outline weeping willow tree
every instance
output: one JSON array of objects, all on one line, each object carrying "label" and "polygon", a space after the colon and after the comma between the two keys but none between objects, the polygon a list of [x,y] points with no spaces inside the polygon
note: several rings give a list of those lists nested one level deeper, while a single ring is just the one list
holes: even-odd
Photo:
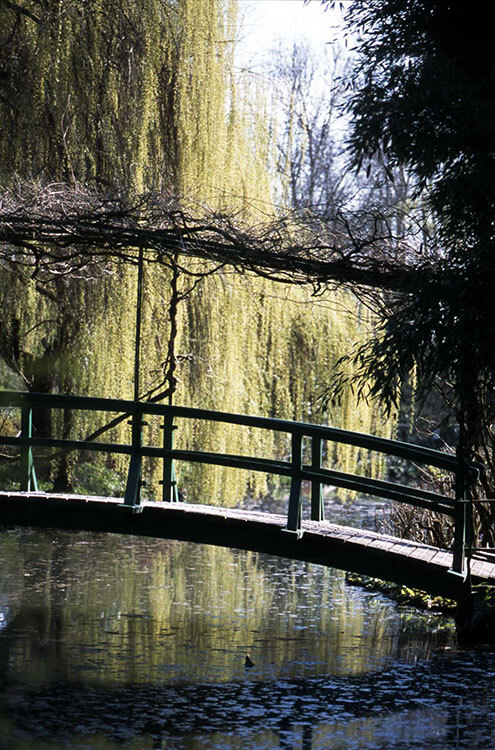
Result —
[{"label": "weeping willow tree", "polygon": [[[0,6],[0,181],[7,184],[17,177],[99,187],[110,192],[124,185],[138,193],[151,188],[247,216],[268,209],[272,196],[267,166],[271,147],[261,92],[250,89],[234,75],[233,56],[236,31],[236,3],[231,0],[96,0],[90,3],[26,0]],[[239,275],[188,268],[184,275],[171,266],[145,268],[140,378],[144,397],[169,379],[167,392],[177,403],[292,418],[315,418],[314,407],[319,385],[326,382],[334,363],[347,348],[361,341],[366,324],[341,311],[356,304],[342,294],[330,305],[316,304],[301,290],[288,291],[267,279],[248,280]],[[46,282],[23,273],[22,267],[3,268],[0,273],[0,354],[8,366],[19,374],[28,389],[132,398],[136,267],[115,262],[97,269],[93,276],[73,274]],[[288,447],[281,438],[233,427],[188,423],[180,426],[178,445],[281,455]],[[179,466],[179,481],[188,487],[189,497],[226,504],[236,502],[248,483],[254,494],[266,491],[266,480],[212,467]],[[386,423],[363,402],[358,407],[349,391],[329,417],[335,425],[367,432],[383,431]],[[37,433],[86,434],[99,425],[97,420],[67,412],[52,426],[45,415],[38,415]],[[334,457],[347,467],[360,460],[356,449],[348,448]],[[68,458],[59,464],[58,479],[63,484],[70,479]],[[151,423],[148,440],[158,443],[158,425]],[[157,482],[157,468],[149,465],[150,481]],[[110,467],[125,470],[125,465],[112,458]],[[122,424],[113,436],[125,440]]]}]

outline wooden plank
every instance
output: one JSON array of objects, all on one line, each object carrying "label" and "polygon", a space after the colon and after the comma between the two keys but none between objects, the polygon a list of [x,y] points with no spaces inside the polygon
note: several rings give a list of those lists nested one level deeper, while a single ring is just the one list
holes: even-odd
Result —
[{"label": "wooden plank", "polygon": [[417,560],[419,560],[427,562],[431,562],[438,552],[438,550],[433,548],[419,547],[409,556]]},{"label": "wooden plank", "polygon": [[491,563],[479,561],[472,561],[471,566],[471,572],[477,576],[488,579],[495,578],[495,566]]},{"label": "wooden plank", "polygon": [[391,549],[395,544],[395,542],[387,539],[374,538],[376,539],[372,540],[369,546],[373,548],[382,550],[387,551]]},{"label": "wooden plank", "polygon": [[350,542],[361,547],[366,548],[375,540],[375,538],[365,534],[357,533],[350,538],[349,541]]},{"label": "wooden plank", "polygon": [[408,558],[412,555],[417,548],[417,545],[411,542],[407,543],[403,540],[398,540],[389,550],[390,555],[395,555],[402,556]]},{"label": "wooden plank", "polygon": [[436,554],[430,561],[431,564],[436,565],[447,568],[447,569],[451,567],[453,558],[452,553],[445,550],[437,550]]},{"label": "wooden plank", "polygon": [[[348,541],[355,535],[352,530],[345,528],[338,529],[335,527],[331,529],[323,529],[320,531],[314,532],[311,529],[311,533],[315,533],[320,536],[334,539],[338,539]],[[304,524],[303,527],[304,530]]]}]

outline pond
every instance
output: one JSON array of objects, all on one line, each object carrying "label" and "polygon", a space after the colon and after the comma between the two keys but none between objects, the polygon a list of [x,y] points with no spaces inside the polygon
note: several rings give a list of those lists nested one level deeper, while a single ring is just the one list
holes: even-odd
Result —
[{"label": "pond", "polygon": [[172,541],[31,529],[0,529],[0,747],[15,750],[65,748],[316,748],[495,747],[494,655],[457,650],[451,620],[399,606],[381,596],[347,584],[343,572],[263,555]]}]

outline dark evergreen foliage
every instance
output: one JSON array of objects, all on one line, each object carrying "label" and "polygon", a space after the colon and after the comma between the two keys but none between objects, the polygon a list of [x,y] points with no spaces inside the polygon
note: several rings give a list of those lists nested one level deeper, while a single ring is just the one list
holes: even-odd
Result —
[{"label": "dark evergreen foliage", "polygon": [[437,217],[440,235],[450,250],[464,256],[465,250],[478,249],[479,240],[492,242],[495,216],[495,144],[493,126],[495,118],[495,58],[489,4],[480,4],[473,8],[466,3],[441,0],[377,0],[366,3],[353,3],[347,14],[349,28],[358,33],[359,63],[354,82],[355,88],[349,104],[353,125],[350,146],[356,164],[378,152],[386,153],[389,165],[405,164],[417,175],[419,188],[427,189],[429,202]]},{"label": "dark evergreen foliage", "polygon": [[354,167],[360,168],[378,155],[392,168],[403,164],[416,179],[416,196],[427,203],[434,240],[429,248],[418,248],[419,268],[429,272],[411,276],[411,289],[405,294],[385,300],[384,321],[374,341],[360,349],[355,359],[357,369],[354,381],[361,384],[372,378],[371,394],[384,398],[389,407],[396,402],[400,386],[414,365],[418,366],[420,391],[425,392],[438,382],[451,393],[461,426],[464,452],[470,449],[493,461],[491,430],[495,384],[494,314],[495,310],[495,99],[495,61],[489,3],[474,5],[444,0],[373,0],[346,5],[346,25],[357,50],[358,62],[347,105],[352,125],[349,147]]}]

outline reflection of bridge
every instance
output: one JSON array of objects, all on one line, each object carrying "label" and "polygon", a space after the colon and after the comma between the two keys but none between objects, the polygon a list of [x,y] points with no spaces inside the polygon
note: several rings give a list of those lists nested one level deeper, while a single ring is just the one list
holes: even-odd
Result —
[{"label": "reflection of bridge", "polygon": [[[17,437],[2,435],[0,443],[20,448],[19,492],[0,492],[1,523],[126,533],[186,540],[265,552],[353,571],[416,587],[432,593],[455,597],[461,595],[469,566],[473,582],[495,578],[495,564],[478,553],[470,555],[472,528],[469,482],[475,467],[464,467],[454,456],[423,447],[318,425],[141,402],[45,394],[1,392],[0,407],[20,410],[21,431]],[[452,552],[367,531],[338,526],[324,521],[322,490],[324,483],[435,511],[453,518],[454,542]],[[287,518],[269,514],[179,503],[174,465],[175,460],[199,462],[291,477]],[[41,448],[56,448],[62,451],[81,450],[130,455],[130,463],[124,499],[37,493],[35,462],[36,451]],[[324,445],[327,441],[342,443],[441,468],[453,474],[455,498],[426,490],[323,468]],[[291,453],[289,461],[174,448],[173,434],[180,419],[206,420],[286,433],[291,436]],[[61,409],[95,411],[121,415],[112,422],[130,418],[133,437],[128,445],[91,440],[37,437],[32,430],[32,416],[35,409]],[[163,502],[150,502],[141,500],[142,462],[145,457],[159,458],[163,464]],[[160,447],[146,444],[143,436],[144,416],[162,419],[163,443]],[[302,521],[302,481],[311,482],[311,521]]]}]

